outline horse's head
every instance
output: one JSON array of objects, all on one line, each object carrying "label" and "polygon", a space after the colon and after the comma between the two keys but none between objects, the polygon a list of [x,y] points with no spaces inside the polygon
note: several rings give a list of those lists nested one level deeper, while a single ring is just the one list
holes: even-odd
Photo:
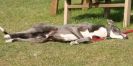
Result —
[{"label": "horse's head", "polygon": [[121,39],[128,39],[127,35],[122,32],[118,27],[114,25],[114,21],[110,20],[107,20],[108,24],[107,28],[108,26],[108,37],[112,38]]}]

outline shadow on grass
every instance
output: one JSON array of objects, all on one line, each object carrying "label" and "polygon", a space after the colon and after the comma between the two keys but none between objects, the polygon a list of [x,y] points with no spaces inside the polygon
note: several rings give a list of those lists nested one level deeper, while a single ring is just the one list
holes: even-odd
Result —
[{"label": "shadow on grass", "polygon": [[[111,19],[117,22],[119,22],[123,20],[123,16],[124,12],[123,9],[119,8],[121,9],[116,8],[118,9],[110,9],[112,10],[108,19]],[[92,18],[107,18],[105,17],[104,17],[104,13],[93,14],[91,13],[84,13],[86,14],[82,14],[75,17],[73,17],[73,19],[78,20]]]},{"label": "shadow on grass", "polygon": [[64,14],[64,8],[62,8],[58,9],[57,15],[58,14]]},{"label": "shadow on grass", "polygon": [[124,9],[122,8],[113,8],[115,9],[111,9],[114,11],[110,14],[109,18],[115,20],[113,21],[117,21],[118,22],[123,21]]},{"label": "shadow on grass", "polygon": [[131,15],[131,22],[129,23],[133,24],[133,15]]},{"label": "shadow on grass", "polygon": [[78,20],[92,18],[90,17],[97,18],[104,18],[102,14],[96,14],[87,13],[79,15],[75,17],[72,18]]},{"label": "shadow on grass", "polygon": [[[120,22],[123,21],[124,9],[123,8],[113,8],[113,9],[111,9],[111,13],[109,17],[109,19],[111,19],[117,22]],[[72,17],[73,19],[75,19],[75,20],[88,19],[88,18],[106,18],[104,17],[104,12],[103,13],[93,14],[93,13],[85,13],[85,14],[80,14],[81,15],[75,16],[75,17]],[[64,14],[64,8],[61,8],[58,10],[58,14]],[[116,0],[116,1],[114,1],[116,3],[118,2],[118,3],[121,3],[124,2],[125,0]],[[133,16],[131,17],[131,21],[133,21]],[[79,9],[73,9],[73,10],[79,10]],[[132,6],[133,6],[133,1],[132,1]],[[133,7],[132,8],[133,9]],[[81,10],[81,9],[80,10]]]},{"label": "shadow on grass", "polygon": [[[58,14],[64,14],[64,8],[62,8],[58,9],[57,15]],[[71,9],[74,10],[83,10],[81,8],[77,8],[75,9]]]},{"label": "shadow on grass", "polygon": [[[111,19],[117,22],[123,21],[124,9],[122,8],[114,8],[110,10],[112,11],[111,12],[109,18],[110,19]],[[91,18],[106,18],[104,16],[104,12],[102,13],[95,14],[89,13],[81,14],[77,16],[73,17],[72,18],[76,20],[86,19]],[[58,14],[63,14],[64,10],[63,12],[64,8],[60,8],[58,12]],[[131,20],[133,21],[133,16],[132,14]],[[82,10],[80,9],[73,9],[76,10]],[[133,7],[132,8],[133,10]]]}]

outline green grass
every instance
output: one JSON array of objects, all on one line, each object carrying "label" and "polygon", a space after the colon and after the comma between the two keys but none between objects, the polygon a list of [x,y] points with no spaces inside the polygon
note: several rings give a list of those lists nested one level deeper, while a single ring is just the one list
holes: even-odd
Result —
[{"label": "green grass", "polygon": [[[94,43],[83,44],[70,46],[69,43],[52,42],[42,43],[19,42],[11,43],[5,43],[3,38],[3,34],[1,32],[0,35],[0,66],[133,66],[133,33],[129,34],[129,39],[127,40],[122,40],[112,39]],[[4,27],[5,28],[10,32],[15,32],[24,30],[30,27],[35,24],[43,22],[43,23],[47,23],[55,25],[62,25],[63,23],[63,1],[65,0],[60,0],[59,9],[57,16],[50,16],[49,12],[50,4],[50,0],[0,0],[0,26]],[[82,10],[72,10],[72,15],[69,23],[73,24],[82,23],[87,23],[102,24],[106,25],[106,18],[103,17],[103,9],[101,8],[95,8],[84,11]],[[112,9],[111,14],[111,18],[116,21],[116,26],[117,24],[123,31],[122,24],[122,19],[123,9]],[[127,28],[125,29],[132,29],[133,27],[133,19],[131,19],[131,25]]]}]

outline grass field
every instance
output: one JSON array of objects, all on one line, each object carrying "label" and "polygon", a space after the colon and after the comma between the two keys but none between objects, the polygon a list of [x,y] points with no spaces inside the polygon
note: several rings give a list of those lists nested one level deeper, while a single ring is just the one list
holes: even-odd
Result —
[{"label": "grass field", "polygon": [[[0,66],[133,66],[133,33],[129,33],[129,38],[128,40],[124,40],[112,39],[94,43],[83,44],[70,46],[69,43],[52,42],[42,43],[19,42],[11,43],[5,43],[3,38],[3,34],[1,32],[0,35]],[[50,0],[0,0],[0,26],[4,27],[5,28],[10,32],[15,32],[24,30],[30,27],[35,24],[40,23],[47,23],[55,25],[62,25],[63,23],[63,1],[65,0],[60,0],[59,9],[57,16],[50,16],[49,12],[50,4]],[[101,8],[95,8],[87,10],[86,11],[78,9],[79,10],[72,10],[72,15],[71,19],[69,23],[73,24],[82,23],[87,23],[102,24],[106,25],[106,18],[103,17],[103,9]],[[112,9],[111,12],[111,16],[110,18],[116,21],[116,25],[122,29],[123,30],[129,29],[133,29],[133,17],[131,20],[131,25],[127,28],[123,29],[122,26],[122,21],[123,9],[121,8],[119,9]],[[133,13],[133,8],[132,11]]]}]

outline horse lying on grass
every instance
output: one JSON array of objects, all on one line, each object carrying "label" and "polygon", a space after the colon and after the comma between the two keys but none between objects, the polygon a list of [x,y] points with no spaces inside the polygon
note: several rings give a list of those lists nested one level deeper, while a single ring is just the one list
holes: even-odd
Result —
[{"label": "horse lying on grass", "polygon": [[107,20],[108,24],[108,26],[106,27],[103,25],[87,24],[71,25],[64,25],[60,27],[58,27],[50,25],[42,24],[43,23],[35,25],[29,29],[21,32],[11,33],[9,33],[1,27],[0,26],[0,30],[4,33],[5,42],[10,42],[21,41],[38,42],[40,43],[48,41],[57,41],[70,42],[71,45],[76,44],[78,44],[84,42],[90,42],[92,41],[94,36],[101,38],[106,38],[104,39],[109,38],[122,39],[126,39],[128,38],[127,35],[122,32],[121,31],[118,27],[115,26],[113,21],[111,20]]}]

